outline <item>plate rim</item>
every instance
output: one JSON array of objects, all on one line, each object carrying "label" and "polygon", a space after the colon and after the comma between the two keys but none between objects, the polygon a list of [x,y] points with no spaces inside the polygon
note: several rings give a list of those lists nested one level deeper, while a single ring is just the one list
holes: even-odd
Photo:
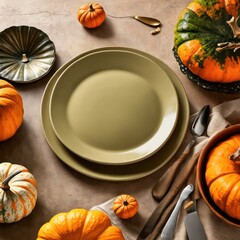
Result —
[{"label": "plate rim", "polygon": [[[47,142],[50,148],[55,154],[57,158],[61,160],[64,164],[77,172],[89,177],[100,180],[111,181],[115,182],[124,181],[129,181],[139,179],[147,176],[155,172],[165,165],[174,155],[180,147],[183,141],[187,131],[189,122],[190,110],[188,99],[184,88],[182,83],[178,77],[173,70],[159,59],[149,54],[139,50],[131,48],[123,47],[104,47],[91,50],[83,53],[73,58],[67,62],[56,71],[48,82],[44,90],[41,101],[40,115],[41,117],[41,123],[46,142]],[[98,172],[104,166],[99,166],[99,164],[92,163],[94,164],[87,163],[81,159],[81,158],[71,154],[61,143],[54,134],[53,130],[52,130],[48,120],[44,118],[46,118],[45,113],[48,114],[48,108],[46,112],[46,105],[44,104],[48,104],[46,98],[48,97],[50,89],[52,86],[56,77],[69,63],[74,61],[79,58],[89,53],[100,50],[109,49],[113,49],[113,48],[129,50],[130,51],[135,51],[141,54],[145,55],[149,57],[158,63],[163,64],[164,68],[168,70],[172,78],[176,79],[171,81],[173,81],[175,86],[177,86],[177,91],[182,99],[181,103],[184,107],[181,112],[181,115],[183,112],[183,119],[179,136],[179,140],[176,144],[175,148],[171,151],[168,150],[167,156],[165,156],[163,161],[156,160],[155,159],[156,165],[150,167],[150,169],[144,170],[139,169],[139,163],[131,164],[132,168],[127,168],[136,171],[134,172],[119,172],[122,166],[117,167],[117,173],[113,171],[115,168],[111,166],[109,168],[105,167],[105,169],[111,169],[111,171],[107,173]],[[50,127],[50,132],[46,131]],[[150,166],[152,161],[154,160],[150,160]]]},{"label": "plate rim", "polygon": [[[147,57],[138,53],[127,51],[120,49],[109,49],[102,51],[97,51],[90,53],[75,61],[65,68],[55,83],[51,94],[49,108],[49,113],[52,126],[55,133],[61,142],[71,151],[75,154],[89,161],[101,164],[112,165],[125,165],[135,163],[146,159],[161,149],[170,137],[176,127],[179,111],[179,104],[176,90],[169,76],[161,66],[154,61]],[[59,86],[67,81],[61,78],[69,74],[69,72],[77,66],[81,66],[82,60],[89,59],[89,57],[94,59],[95,57],[105,53],[110,54],[115,54],[122,53],[127,55],[131,55],[135,58],[139,58],[150,63],[152,67],[157,67],[157,71],[162,71],[162,79],[173,96],[172,101],[174,100],[174,105],[168,104],[165,110],[174,108],[170,115],[168,115],[171,119],[170,126],[165,137],[161,137],[161,131],[168,124],[169,120],[163,115],[162,121],[153,135],[141,145],[131,149],[115,151],[100,149],[84,143],[81,139],[77,139],[75,135],[71,135],[75,140],[75,141],[68,141],[62,131],[61,125],[56,124],[56,119],[59,120],[59,118],[53,115],[56,109],[52,104],[57,100],[54,94],[58,94]],[[78,148],[75,143],[77,141],[78,144],[82,144],[83,148]],[[75,80],[80,83],[86,79]],[[159,96],[158,98],[159,102],[164,99]],[[161,85],[160,80],[157,85]],[[109,69],[107,65],[105,69]],[[165,99],[165,103],[169,101]],[[63,117],[59,121],[63,121]],[[161,91],[161,89],[156,91]],[[68,137],[70,140],[70,135]]]}]

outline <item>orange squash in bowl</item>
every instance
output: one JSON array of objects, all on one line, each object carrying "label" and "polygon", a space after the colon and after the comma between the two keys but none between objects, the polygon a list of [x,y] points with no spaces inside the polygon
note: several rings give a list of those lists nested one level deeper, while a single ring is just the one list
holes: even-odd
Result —
[{"label": "orange squash in bowl", "polygon": [[240,123],[227,128],[218,133],[210,140],[201,153],[199,158],[197,170],[197,178],[200,192],[203,198],[212,211],[219,217],[227,222],[236,226],[240,227],[240,151]]}]

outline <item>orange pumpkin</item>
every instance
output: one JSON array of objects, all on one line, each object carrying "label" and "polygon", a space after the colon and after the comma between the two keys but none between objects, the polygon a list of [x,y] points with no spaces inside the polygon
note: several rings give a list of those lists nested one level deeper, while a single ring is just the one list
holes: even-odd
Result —
[{"label": "orange pumpkin", "polygon": [[34,177],[28,170],[28,169],[23,166],[17,164],[13,164],[6,162],[0,164],[0,223],[9,223],[16,222],[29,215],[32,211],[35,206],[37,198],[36,181]]},{"label": "orange pumpkin", "polygon": [[93,4],[85,4],[78,9],[77,14],[77,18],[80,23],[84,26],[88,28],[95,28],[101,25],[104,21],[106,17],[105,11],[104,10],[102,6],[96,3],[91,3]]},{"label": "orange pumpkin", "polygon": [[59,213],[52,217],[50,221],[44,224],[39,230],[37,240],[99,240],[124,240],[124,238],[121,231],[118,227],[111,225],[111,222],[108,216],[104,213],[98,210],[73,209],[68,212]]},{"label": "orange pumpkin", "polygon": [[206,181],[209,191],[211,197],[217,206],[231,217],[235,218],[240,220],[240,156],[240,134],[236,134],[228,138],[220,143],[209,152],[206,168],[205,177]]},{"label": "orange pumpkin", "polygon": [[240,80],[240,29],[239,25],[240,5],[239,0],[217,0],[213,1],[199,0],[193,0],[183,11],[180,15],[174,31],[174,46],[183,65],[195,75],[204,80],[211,82],[226,83],[235,82]]},{"label": "orange pumpkin", "polygon": [[8,139],[14,135],[21,125],[23,120],[23,114],[24,114],[22,98],[20,94],[11,84],[4,80],[0,80],[0,133],[0,142]]},{"label": "orange pumpkin", "polygon": [[115,213],[118,217],[123,219],[127,219],[132,217],[137,213],[139,205],[136,199],[130,195],[122,194],[115,199],[112,207]]}]

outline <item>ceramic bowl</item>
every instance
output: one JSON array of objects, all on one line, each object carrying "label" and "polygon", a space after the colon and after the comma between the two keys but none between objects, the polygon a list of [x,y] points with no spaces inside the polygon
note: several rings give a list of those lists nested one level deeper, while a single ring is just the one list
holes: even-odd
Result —
[{"label": "ceramic bowl", "polygon": [[51,69],[55,61],[55,47],[53,42],[49,39],[48,35],[39,29],[31,26],[13,26],[6,29],[0,33],[0,77],[7,80],[20,83],[32,82],[37,80],[41,78],[47,74]]},{"label": "ceramic bowl", "polygon": [[206,164],[208,159],[208,155],[211,150],[219,143],[225,140],[233,135],[238,134],[240,133],[240,124],[236,124],[226,128],[218,133],[212,138],[211,139],[204,148],[201,153],[198,160],[197,171],[197,178],[200,194],[201,192],[202,197],[212,212],[218,217],[229,224],[239,227],[240,227],[240,220],[235,219],[229,216],[218,208],[216,204],[213,201],[209,193],[209,192],[205,179]]}]

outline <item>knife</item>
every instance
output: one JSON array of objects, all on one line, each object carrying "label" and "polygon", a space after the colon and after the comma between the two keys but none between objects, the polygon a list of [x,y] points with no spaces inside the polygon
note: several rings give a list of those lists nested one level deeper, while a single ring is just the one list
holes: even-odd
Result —
[{"label": "knife", "polygon": [[[198,159],[199,153],[197,153],[189,160],[187,168],[188,166],[189,172],[188,170],[186,175],[185,172],[186,172],[184,169],[184,174],[185,175],[181,175],[181,178],[176,178],[175,183],[174,181],[174,186],[171,190],[171,195],[166,195],[163,199],[158,205],[153,212],[145,224],[138,236],[137,240],[143,240],[147,238],[154,230],[160,218],[163,213],[171,203],[173,201],[173,197],[172,195],[176,196],[180,190],[184,185],[185,182],[193,170],[195,166]],[[182,173],[183,174],[183,170],[180,174]]]},{"label": "knife", "polygon": [[181,193],[181,194],[176,205],[173,210],[171,214],[162,231],[161,235],[161,239],[164,240],[169,240],[173,239],[174,232],[176,224],[180,209],[182,204],[192,192],[194,189],[193,185],[191,184],[190,184],[186,186]]},{"label": "knife", "polygon": [[189,211],[189,212],[185,218],[184,222],[188,237],[189,240],[207,240],[207,237],[203,226],[198,214],[196,210],[195,204],[194,203],[191,211]]},{"label": "knife", "polygon": [[193,196],[193,201],[192,205],[187,211],[188,213],[186,217],[185,216],[184,224],[187,232],[188,238],[190,240],[207,240],[207,237],[202,223],[196,209],[197,203],[197,201],[201,198],[198,186],[197,179],[195,179],[195,190]]},{"label": "knife", "polygon": [[[179,174],[181,178],[176,177],[177,169],[178,171],[178,167],[177,165],[176,171],[173,175],[174,175],[174,183],[171,184],[175,186],[171,188],[171,195],[166,194],[169,190],[168,186],[164,185],[162,186],[166,191],[163,197],[164,198],[158,199],[156,196],[160,194],[159,193],[158,189],[162,189],[160,187],[161,181],[158,182],[155,186],[153,191],[153,195],[156,199],[161,200],[160,202],[148,219],[139,234],[137,240],[142,240],[146,239],[149,235],[151,235],[163,213],[173,200],[173,197],[177,195],[179,190],[183,187],[184,183],[187,179],[192,171],[193,171],[194,167],[195,166],[199,156],[199,153],[196,153],[186,164],[188,170],[187,171],[183,170],[181,170]],[[204,122],[204,131],[206,127],[209,114],[209,107],[207,104],[205,107],[201,109],[197,116],[198,121],[194,121],[194,126],[197,126],[196,125],[201,127]],[[170,184],[172,181],[172,176],[170,176]],[[156,190],[156,195],[154,194],[154,190]],[[179,163],[182,164],[181,160]]]}]

